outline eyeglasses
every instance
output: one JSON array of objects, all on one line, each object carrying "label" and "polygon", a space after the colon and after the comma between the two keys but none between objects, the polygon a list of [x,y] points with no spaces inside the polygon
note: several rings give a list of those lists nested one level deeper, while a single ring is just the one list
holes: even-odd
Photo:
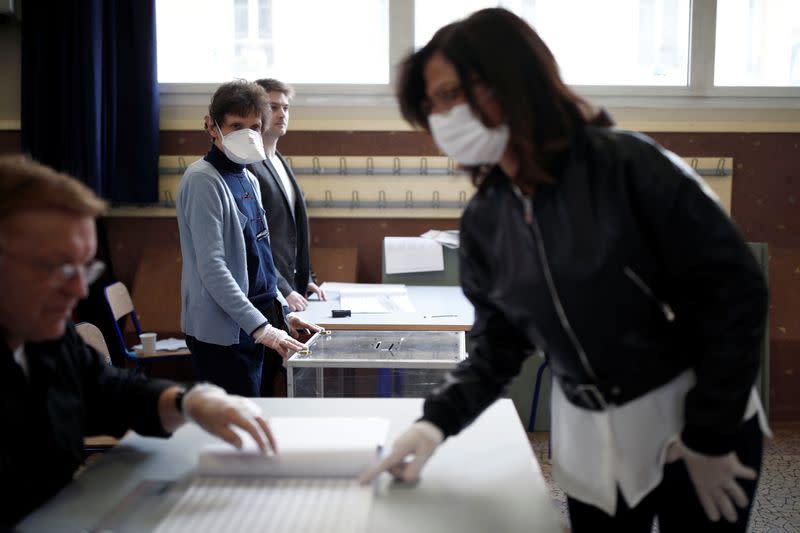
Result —
[{"label": "eyeglasses", "polygon": [[79,274],[84,278],[87,286],[91,285],[98,280],[105,270],[106,266],[101,260],[93,260],[85,264],[77,265],[67,263],[51,269],[50,280],[55,285],[60,286],[73,278]]},{"label": "eyeglasses", "polygon": [[40,263],[20,255],[0,251],[0,258],[11,257],[23,260],[39,271],[50,286],[57,288],[62,286],[79,274],[83,277],[87,286],[89,286],[99,279],[105,270],[106,266],[102,261],[96,259],[80,265],[69,263],[53,266]]}]

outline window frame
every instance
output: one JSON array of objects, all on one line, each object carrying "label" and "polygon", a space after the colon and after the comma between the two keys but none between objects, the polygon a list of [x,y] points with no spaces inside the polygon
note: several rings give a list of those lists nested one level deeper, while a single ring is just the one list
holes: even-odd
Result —
[{"label": "window frame", "polygon": [[[770,87],[758,86],[736,87],[714,87],[715,30],[716,26],[717,0],[692,0],[690,20],[689,82],[688,86],[611,86],[571,85],[574,90],[594,103],[612,108],[686,109],[706,108],[735,109],[800,109],[800,87]],[[389,0],[389,47],[390,75],[389,84],[293,84],[297,92],[292,105],[336,107],[358,106],[371,107],[396,107],[393,88],[395,83],[396,65],[414,46],[414,2],[420,0]],[[177,107],[205,105],[218,84],[200,83],[159,83],[162,105]]]}]

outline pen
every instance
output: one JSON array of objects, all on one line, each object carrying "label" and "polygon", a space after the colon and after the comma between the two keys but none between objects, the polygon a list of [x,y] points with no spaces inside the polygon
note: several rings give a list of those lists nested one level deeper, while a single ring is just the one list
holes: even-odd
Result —
[{"label": "pen", "polygon": [[458,315],[456,314],[444,314],[442,315],[436,315],[426,316],[423,318],[434,318],[453,317],[458,317]]}]

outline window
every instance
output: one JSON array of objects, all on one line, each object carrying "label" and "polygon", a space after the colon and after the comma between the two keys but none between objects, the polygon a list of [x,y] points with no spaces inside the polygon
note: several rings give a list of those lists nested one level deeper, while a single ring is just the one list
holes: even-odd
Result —
[{"label": "window", "polygon": [[462,17],[477,9],[499,5],[515,12],[533,26],[548,45],[558,61],[563,77],[568,83],[578,85],[663,85],[682,86],[687,85],[690,17],[690,0],[616,0],[613,11],[606,3],[593,0],[513,0],[499,1],[473,0],[459,4],[457,8],[447,2],[417,2],[415,13],[415,45],[419,47],[425,44],[440,26]]},{"label": "window", "polygon": [[408,52],[425,44],[438,28],[483,7],[502,6],[514,11],[537,29],[558,60],[564,78],[582,94],[605,106],[677,107],[697,97],[717,97],[716,103],[735,109],[746,97],[758,107],[793,106],[800,98],[800,0],[613,0],[613,4],[592,0],[336,0],[157,0],[158,74],[163,94],[207,94],[214,85],[235,78],[276,77],[298,86],[298,104],[308,98],[321,105],[361,104],[395,106],[392,89],[395,66]]},{"label": "window", "polygon": [[389,0],[236,0],[229,2],[214,0],[158,0],[156,6],[158,50],[158,78],[160,83],[218,83],[236,78],[276,77],[294,83],[389,84]]},{"label": "window", "polygon": [[717,86],[800,86],[800,2],[796,0],[726,0],[717,2],[717,19],[714,82]]}]

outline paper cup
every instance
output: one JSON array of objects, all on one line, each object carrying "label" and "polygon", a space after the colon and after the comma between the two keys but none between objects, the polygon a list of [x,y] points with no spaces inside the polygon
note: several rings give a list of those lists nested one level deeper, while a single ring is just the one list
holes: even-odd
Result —
[{"label": "paper cup", "polygon": [[152,355],[156,353],[156,347],[157,333],[143,333],[140,335],[140,339],[142,346],[142,351],[144,355]]}]

